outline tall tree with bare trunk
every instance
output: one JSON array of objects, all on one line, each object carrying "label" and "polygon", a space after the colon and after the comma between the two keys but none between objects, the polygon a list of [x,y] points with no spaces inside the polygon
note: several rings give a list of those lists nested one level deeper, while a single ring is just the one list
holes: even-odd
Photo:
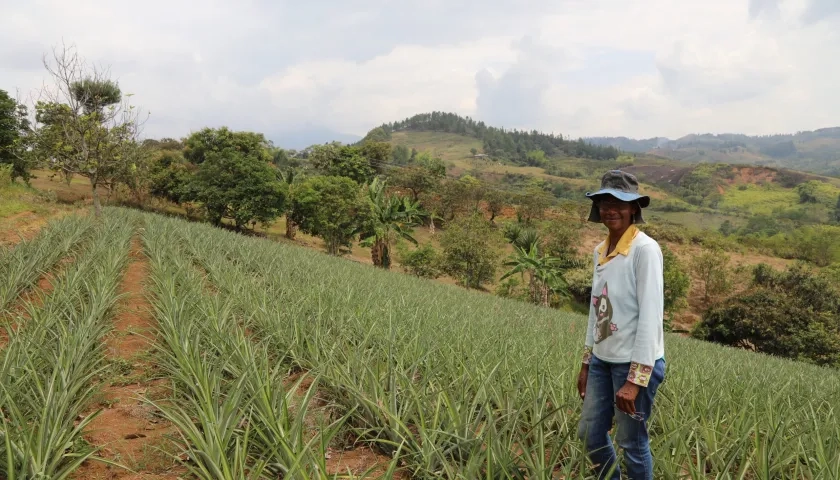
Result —
[{"label": "tall tree with bare trunk", "polygon": [[54,48],[51,56],[44,55],[43,62],[51,81],[40,90],[35,108],[35,151],[45,159],[52,170],[62,173],[68,179],[75,175],[87,178],[90,182],[95,214],[101,215],[100,187],[104,187],[110,190],[125,177],[125,172],[138,169],[136,163],[143,157],[137,155],[138,138],[142,124],[139,111],[127,101],[132,96],[123,94],[117,82],[111,79],[110,71],[87,63],[73,46],[63,45],[59,48]]}]

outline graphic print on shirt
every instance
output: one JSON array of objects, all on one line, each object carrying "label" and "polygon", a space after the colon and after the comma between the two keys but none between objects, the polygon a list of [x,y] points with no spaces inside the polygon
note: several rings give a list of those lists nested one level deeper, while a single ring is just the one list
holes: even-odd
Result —
[{"label": "graphic print on shirt", "polygon": [[593,304],[596,310],[596,319],[594,335],[594,340],[596,344],[611,336],[613,332],[617,330],[616,324],[612,323],[613,312],[613,308],[609,298],[608,287],[606,282],[603,288],[601,294],[597,296],[593,296]]}]

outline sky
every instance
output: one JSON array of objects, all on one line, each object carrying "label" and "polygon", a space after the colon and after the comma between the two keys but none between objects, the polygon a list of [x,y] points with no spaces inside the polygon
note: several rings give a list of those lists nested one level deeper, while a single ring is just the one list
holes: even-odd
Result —
[{"label": "sky", "polygon": [[379,124],[433,111],[455,112],[499,127],[535,129],[570,136],[678,137],[692,133],[787,133],[840,125],[840,0],[310,0],[306,1],[250,0],[163,1],[128,2],[116,0],[0,0],[0,88],[27,98],[49,81],[42,59],[62,44],[74,46],[90,64],[107,67],[124,92],[132,94],[131,103],[149,114],[143,130],[146,137],[183,137],[206,126],[258,131],[285,148],[298,148],[331,140],[352,141]]}]

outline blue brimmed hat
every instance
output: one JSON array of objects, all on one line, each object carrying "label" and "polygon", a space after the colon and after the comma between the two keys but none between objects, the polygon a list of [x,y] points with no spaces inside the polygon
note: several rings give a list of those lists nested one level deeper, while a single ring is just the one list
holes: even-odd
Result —
[{"label": "blue brimmed hat", "polygon": [[640,209],[645,208],[650,204],[650,197],[638,194],[638,181],[634,175],[620,170],[612,170],[605,173],[601,180],[601,189],[595,192],[587,192],[586,196],[593,200],[593,202],[588,221],[601,223],[600,213],[596,204],[598,199],[607,196],[611,196],[619,200],[627,202],[636,202],[639,207],[638,211],[634,217],[634,223],[640,224],[645,223]]}]

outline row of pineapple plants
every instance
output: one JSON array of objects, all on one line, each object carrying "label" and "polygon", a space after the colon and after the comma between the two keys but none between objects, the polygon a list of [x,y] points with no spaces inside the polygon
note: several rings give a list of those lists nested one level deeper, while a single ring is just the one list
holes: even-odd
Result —
[{"label": "row of pineapple plants", "polygon": [[[66,479],[85,461],[97,452],[83,440],[83,432],[97,414],[91,402],[100,385],[101,375],[108,365],[102,340],[108,334],[118,298],[118,286],[128,259],[129,246],[137,217],[120,211],[110,211],[102,223],[94,226],[86,219],[68,218],[53,225],[32,243],[17,246],[34,256],[27,257],[12,253],[8,265],[21,263],[14,259],[25,258],[33,272],[16,276],[17,285],[23,285],[37,277],[41,270],[69,251],[84,235],[91,235],[86,246],[53,282],[53,291],[23,305],[16,320],[17,328],[8,330],[8,344],[0,352],[0,477],[10,479]],[[55,252],[43,252],[53,247]]]}]

